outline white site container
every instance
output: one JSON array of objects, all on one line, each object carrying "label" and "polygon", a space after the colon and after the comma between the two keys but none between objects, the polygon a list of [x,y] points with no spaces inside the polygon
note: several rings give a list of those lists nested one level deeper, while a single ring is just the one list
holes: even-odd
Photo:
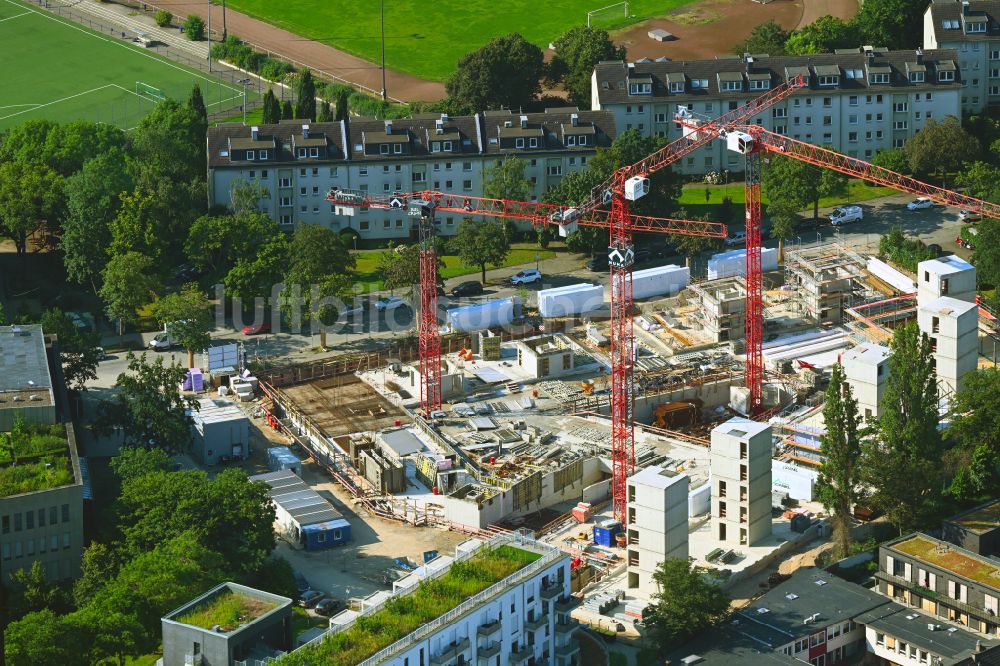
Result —
[{"label": "white site container", "polygon": [[632,287],[633,299],[642,299],[675,294],[688,286],[690,279],[690,272],[688,268],[675,265],[669,265],[632,272]]},{"label": "white site container", "polygon": [[516,297],[502,299],[490,300],[480,304],[476,304],[455,308],[447,311],[446,315],[449,329],[453,332],[466,332],[508,325],[512,322],[519,309],[519,303]]},{"label": "white site container", "polygon": [[[741,276],[746,276],[746,249],[738,249],[713,255],[708,262],[708,280]],[[761,267],[764,272],[774,271],[778,269],[777,248],[761,248]]]},{"label": "white site container", "polygon": [[550,317],[567,316],[589,312],[601,308],[604,302],[604,286],[582,283],[538,291],[538,303],[539,311],[542,317]]}]

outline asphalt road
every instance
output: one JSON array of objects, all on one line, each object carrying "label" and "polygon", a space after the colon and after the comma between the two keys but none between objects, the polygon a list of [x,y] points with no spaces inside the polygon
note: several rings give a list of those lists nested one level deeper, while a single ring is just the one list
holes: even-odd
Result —
[{"label": "asphalt road", "polygon": [[[897,225],[909,236],[915,237],[927,244],[939,244],[943,250],[967,258],[972,254],[954,244],[962,225],[958,218],[958,211],[941,206],[915,211],[906,210],[906,203],[914,198],[907,194],[861,203],[864,213],[864,221],[835,228],[822,220],[833,209],[821,209],[821,224],[813,225],[811,220],[804,222],[794,238],[786,240],[786,248],[835,241],[860,252],[876,252],[880,236]],[[414,325],[412,308],[405,306],[383,314],[369,308],[360,319],[336,328],[327,335],[328,354],[342,353],[346,350],[371,348],[380,341],[407,335]],[[213,335],[214,339],[234,339],[244,342],[248,358],[282,359],[288,363],[322,357],[315,350],[319,344],[319,334],[284,332],[247,337],[234,328],[220,328]],[[607,272],[592,272],[584,266],[586,257],[579,256],[561,256],[541,262],[539,267],[545,277],[542,284],[527,286],[529,304],[533,301],[533,293],[540,289],[586,281],[607,286],[609,281]],[[502,298],[518,294],[519,290],[505,284],[505,278],[519,269],[509,268],[488,272],[488,283],[483,295],[459,300],[462,304],[479,303],[489,299]],[[127,365],[124,354],[117,354],[100,364],[94,387],[110,387]],[[708,254],[693,259],[693,275],[705,275]],[[652,261],[637,267],[642,268],[671,263],[684,263],[684,257],[676,256]],[[148,352],[153,355],[163,354],[181,363],[186,362],[186,353],[178,348],[170,352]],[[478,278],[470,275],[447,280],[444,288],[448,291],[460,282]],[[765,246],[777,247],[776,239],[767,239]],[[143,338],[146,342],[154,334],[145,334]],[[741,227],[733,226],[730,231],[739,231]]]}]

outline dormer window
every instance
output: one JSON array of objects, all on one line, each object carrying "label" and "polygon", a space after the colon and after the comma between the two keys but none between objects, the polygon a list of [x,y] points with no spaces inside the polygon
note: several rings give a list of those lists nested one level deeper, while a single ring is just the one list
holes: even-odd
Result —
[{"label": "dormer window", "polygon": [[938,72],[938,82],[953,82],[955,79],[955,72],[951,70],[944,70]]},{"label": "dormer window", "polygon": [[966,22],[966,34],[979,33],[986,33],[986,23],[978,21],[976,22]]},{"label": "dormer window", "polygon": [[390,154],[390,148],[389,144],[380,144],[380,154],[386,155]]},{"label": "dormer window", "polygon": [[835,86],[839,84],[839,76],[826,75],[824,76],[818,76],[818,86]]},{"label": "dormer window", "polygon": [[268,159],[268,151],[266,150],[260,150],[259,153],[259,158],[260,160],[264,160]]},{"label": "dormer window", "polygon": [[570,147],[572,147],[576,146],[576,137],[574,136],[568,136],[566,141],[566,145]]},{"label": "dormer window", "polygon": [[652,87],[651,83],[630,83],[629,88],[629,95],[649,95],[652,91]]},{"label": "dormer window", "polygon": [[529,147],[532,148],[537,148],[538,146],[538,139],[535,137],[531,137],[529,140]]},{"label": "dormer window", "polygon": [[393,153],[396,154],[402,154],[403,150],[402,149],[402,144],[393,144]]},{"label": "dormer window", "polygon": [[943,19],[942,22],[942,29],[956,29],[960,28],[958,19]]},{"label": "dormer window", "polygon": [[923,83],[925,80],[925,76],[924,72],[910,72],[909,79],[911,83]]},{"label": "dormer window", "polygon": [[319,156],[319,148],[317,147],[313,147],[309,149],[309,156],[312,158],[318,158]]},{"label": "dormer window", "polygon": [[873,73],[869,75],[869,84],[889,84],[889,73]]},{"label": "dormer window", "polygon": [[672,93],[683,93],[685,89],[683,80],[679,82],[671,82],[669,85],[669,91]]},{"label": "dormer window", "polygon": [[308,149],[306,148],[300,147],[297,151],[297,157],[301,159],[307,158],[308,154]]},{"label": "dormer window", "polygon": [[255,160],[255,151],[253,150],[248,150],[246,154],[246,160],[251,161]]},{"label": "dormer window", "polygon": [[723,92],[737,92],[742,91],[742,81],[721,81],[721,87]]},{"label": "dormer window", "polygon": [[525,143],[524,138],[516,138],[515,143],[515,147],[521,149],[525,148]]},{"label": "dormer window", "polygon": [[770,87],[770,81],[766,79],[761,79],[757,80],[750,80],[750,89],[753,91],[759,91],[768,90]]},{"label": "dormer window", "polygon": [[579,142],[577,143],[581,146],[587,145],[587,135],[583,135],[579,137]]},{"label": "dormer window", "polygon": [[439,141],[433,141],[431,144],[431,151],[432,153],[436,153],[441,151],[441,142]]},{"label": "dormer window", "polygon": [[446,152],[451,152],[453,149],[453,145],[452,141],[444,141],[443,144],[443,150]]}]

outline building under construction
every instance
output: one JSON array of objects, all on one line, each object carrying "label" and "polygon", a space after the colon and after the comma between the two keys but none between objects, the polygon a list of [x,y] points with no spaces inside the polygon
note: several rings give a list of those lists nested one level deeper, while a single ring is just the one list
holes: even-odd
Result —
[{"label": "building under construction", "polygon": [[791,292],[790,306],[793,312],[806,319],[819,324],[841,324],[844,320],[845,309],[856,303],[871,300],[871,290],[864,282],[865,261],[860,255],[838,244],[830,244],[803,249],[788,250],[785,254],[785,288]]}]

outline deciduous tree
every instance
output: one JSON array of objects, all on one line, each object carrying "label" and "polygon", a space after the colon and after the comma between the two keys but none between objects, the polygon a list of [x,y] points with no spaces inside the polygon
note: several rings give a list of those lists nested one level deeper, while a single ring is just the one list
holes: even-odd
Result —
[{"label": "deciduous tree", "polygon": [[833,536],[839,556],[846,557],[850,554],[851,532],[851,519],[853,506],[861,497],[859,470],[861,451],[861,426],[857,402],[845,378],[842,366],[838,363],[833,366],[823,411],[823,417],[826,429],[821,437],[820,446],[825,459],[820,468],[817,483],[817,497],[833,518]]},{"label": "deciduous tree", "polygon": [[165,250],[166,240],[162,234],[158,213],[159,209],[153,193],[137,190],[131,193],[123,193],[120,197],[121,204],[118,213],[109,225],[111,239],[105,250],[110,258],[130,252],[137,252],[149,257],[155,262],[160,258]]},{"label": "deciduous tree", "polygon": [[624,47],[616,46],[611,40],[606,30],[587,26],[577,26],[566,32],[555,41],[555,53],[550,64],[550,79],[563,81],[572,103],[587,110],[591,104],[591,78],[595,65],[601,61],[616,60],[624,60],[626,56]]},{"label": "deciduous tree", "polygon": [[53,230],[58,226],[63,210],[63,178],[47,166],[18,161],[0,162],[0,232],[14,242],[18,255],[23,256],[27,250],[27,240],[30,235],[40,230],[47,224]]},{"label": "deciduous tree", "polygon": [[180,291],[165,296],[154,303],[152,314],[158,323],[166,327],[175,340],[188,351],[188,368],[194,367],[194,353],[205,350],[211,342],[211,331],[214,327],[210,301],[196,283],[189,283],[184,285]]},{"label": "deciduous tree", "polygon": [[335,305],[331,300],[346,296],[352,277],[352,273],[356,263],[343,238],[335,232],[317,225],[307,224],[298,227],[292,237],[289,249],[289,261],[284,278],[284,288],[281,295],[282,309],[294,318],[296,311],[306,316],[311,323],[330,323],[335,315]]},{"label": "deciduous tree", "polygon": [[941,178],[951,172],[956,172],[962,169],[966,163],[974,161],[979,155],[980,149],[977,140],[962,128],[957,118],[950,116],[941,121],[929,120],[922,129],[907,141],[904,148],[911,170],[918,174],[936,174]]},{"label": "deciduous tree", "polygon": [[5,652],[8,666],[35,666],[39,664],[59,664],[63,666],[86,666],[90,663],[85,652],[80,650],[80,639],[71,623],[47,609],[29,614],[20,620],[8,625],[5,632]]},{"label": "deciduous tree", "polygon": [[0,162],[15,161],[37,166],[43,165],[66,177],[78,172],[86,161],[105,154],[115,148],[122,148],[126,142],[126,134],[111,124],[80,121],[61,123],[48,120],[30,120],[8,129],[0,143]]},{"label": "deciduous tree", "polygon": [[732,51],[736,54],[741,56],[745,53],[758,54],[767,54],[773,56],[785,55],[785,43],[789,35],[777,22],[772,19],[753,28],[746,40],[737,44]]},{"label": "deciduous tree", "polygon": [[545,71],[544,57],[540,49],[523,38],[520,34],[513,33],[508,35],[495,37],[478,50],[468,54],[459,61],[455,72],[445,85],[448,93],[460,103],[472,109],[481,110],[505,108],[518,110],[528,105],[541,90],[540,81]]},{"label": "deciduous tree", "polygon": [[481,281],[486,284],[486,265],[492,265],[496,267],[501,266],[506,258],[510,248],[501,223],[495,220],[477,223],[467,218],[461,224],[451,243],[463,263],[469,266],[478,266],[481,271]]},{"label": "deciduous tree", "polygon": [[956,184],[965,188],[969,195],[995,203],[1000,202],[1000,168],[981,161],[976,161],[965,168],[956,178]]},{"label": "deciduous tree", "polygon": [[272,288],[280,282],[289,262],[289,242],[284,234],[278,233],[268,239],[258,247],[251,257],[242,257],[238,258],[223,280],[229,297],[242,300],[242,304],[253,304],[255,299],[268,297],[272,292]]},{"label": "deciduous tree", "polygon": [[900,173],[907,174],[911,173],[910,164],[905,151],[900,148],[877,150],[871,161],[872,164]]},{"label": "deciduous tree", "polygon": [[153,271],[153,262],[148,256],[135,252],[127,252],[110,258],[102,273],[103,282],[98,294],[105,303],[105,311],[110,319],[119,321],[119,336],[125,323],[133,323],[138,320],[137,309],[151,301],[154,290],[160,286]]},{"label": "deciduous tree", "polygon": [[863,41],[861,43],[887,47],[891,50],[913,49],[921,45],[921,39],[923,32],[923,17],[927,4],[925,0],[865,0],[851,25]]},{"label": "deciduous tree", "polygon": [[660,562],[652,576],[658,590],[652,597],[652,617],[647,623],[651,628],[659,645],[664,649],[675,641],[685,639],[721,623],[728,615],[730,602],[725,592],[692,567],[686,558],[668,558]]},{"label": "deciduous tree", "polygon": [[786,52],[791,55],[803,55],[825,53],[830,53],[839,48],[851,48],[861,45],[859,35],[848,22],[836,17],[826,15],[790,34],[784,44]]},{"label": "deciduous tree", "polygon": [[77,390],[85,390],[86,382],[97,378],[96,370],[100,360],[97,348],[101,338],[97,332],[85,332],[75,325],[68,315],[58,308],[54,308],[45,311],[39,321],[45,334],[54,334],[57,338],[64,379],[68,386]]},{"label": "deciduous tree", "polygon": [[171,454],[187,450],[190,440],[191,417],[188,410],[197,409],[197,402],[192,398],[181,395],[178,389],[187,371],[179,364],[166,365],[163,355],[149,361],[145,352],[138,357],[129,351],[127,371],[119,375],[115,384],[115,391],[109,399],[100,401],[96,423],[98,431],[107,434],[118,432],[122,437],[124,446],[160,448]]}]

